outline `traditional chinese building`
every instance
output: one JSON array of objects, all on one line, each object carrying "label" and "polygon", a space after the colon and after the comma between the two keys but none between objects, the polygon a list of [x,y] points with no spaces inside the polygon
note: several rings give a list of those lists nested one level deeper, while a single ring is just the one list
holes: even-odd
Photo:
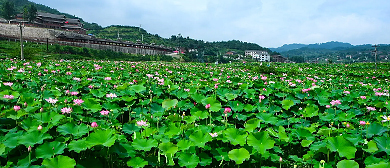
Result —
[{"label": "traditional chinese building", "polygon": [[58,29],[75,32],[81,34],[86,34],[86,30],[83,27],[83,25],[79,19],[66,18],[66,16],[64,15],[50,14],[52,13],[37,12],[37,15],[35,20],[31,23],[24,21],[23,14],[17,14],[16,19],[12,20],[11,19],[11,23],[17,23],[24,22],[25,25],[30,26],[46,28],[54,29]]}]

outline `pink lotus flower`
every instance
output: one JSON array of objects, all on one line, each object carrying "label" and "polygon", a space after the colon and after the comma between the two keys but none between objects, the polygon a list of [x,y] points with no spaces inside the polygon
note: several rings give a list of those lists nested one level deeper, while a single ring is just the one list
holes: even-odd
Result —
[{"label": "pink lotus flower", "polygon": [[72,112],[72,108],[68,107],[65,107],[61,109],[62,114],[66,114],[64,113],[69,114]]},{"label": "pink lotus flower", "polygon": [[98,124],[96,122],[92,122],[91,125],[91,127],[98,127]]},{"label": "pink lotus flower", "polygon": [[104,80],[112,80],[112,78],[110,77],[105,77]]},{"label": "pink lotus flower", "polygon": [[350,126],[349,122],[348,124],[347,122],[346,127],[349,128]]},{"label": "pink lotus flower", "polygon": [[336,106],[341,104],[340,100],[333,100],[329,103],[333,106],[336,105]]},{"label": "pink lotus flower", "polygon": [[330,108],[331,106],[330,105],[326,105],[326,108]]},{"label": "pink lotus flower", "polygon": [[350,94],[350,92],[349,91],[345,91],[342,93],[346,94]]},{"label": "pink lotus flower", "polygon": [[385,93],[379,92],[375,92],[375,95],[380,97],[381,96]]},{"label": "pink lotus flower", "polygon": [[106,110],[102,110],[100,113],[102,114],[100,115],[108,115],[110,112]]},{"label": "pink lotus flower", "polygon": [[366,96],[360,96],[361,99],[366,99]]},{"label": "pink lotus flower", "polygon": [[79,95],[78,94],[78,92],[76,91],[74,91],[69,93],[73,96]]},{"label": "pink lotus flower", "polygon": [[73,101],[75,106],[76,105],[81,105],[81,103],[85,102],[81,99],[75,99]]},{"label": "pink lotus flower", "polygon": [[362,126],[366,125],[366,122],[365,121],[361,121],[358,123]]},{"label": "pink lotus flower", "polygon": [[219,135],[216,133],[209,133],[211,137],[217,137]]},{"label": "pink lotus flower", "polygon": [[208,104],[204,107],[207,109],[209,109],[211,105],[209,104]]},{"label": "pink lotus flower", "polygon": [[262,76],[261,79],[262,80],[267,80],[267,77],[266,76]]},{"label": "pink lotus flower", "polygon": [[6,86],[10,86],[10,87],[14,84],[11,82],[4,82],[3,84]]},{"label": "pink lotus flower", "polygon": [[110,98],[116,98],[118,96],[114,93],[110,93],[105,95],[107,96],[105,97]]},{"label": "pink lotus flower", "polygon": [[42,126],[40,124],[37,128],[37,130],[40,130],[38,131],[42,130]]},{"label": "pink lotus flower", "polygon": [[4,95],[3,98],[11,100],[12,99],[14,99],[14,96],[12,95]]},{"label": "pink lotus flower", "polygon": [[145,121],[141,120],[142,121],[138,121],[136,122],[137,126],[142,126],[140,127],[144,126],[147,126],[147,123]]},{"label": "pink lotus flower", "polygon": [[226,109],[225,107],[224,113],[226,114],[231,112],[231,108],[227,107]]},{"label": "pink lotus flower", "polygon": [[375,111],[376,110],[375,107],[367,107],[365,108],[369,111]]},{"label": "pink lotus flower", "polygon": [[16,112],[20,110],[22,108],[19,106],[14,106],[13,108]]},{"label": "pink lotus flower", "polygon": [[213,81],[218,81],[220,79],[216,78],[213,78]]},{"label": "pink lotus flower", "polygon": [[259,99],[261,100],[265,99],[265,96],[263,95],[259,95]]},{"label": "pink lotus flower", "polygon": [[50,98],[48,99],[44,99],[49,103],[54,104],[59,100]]}]

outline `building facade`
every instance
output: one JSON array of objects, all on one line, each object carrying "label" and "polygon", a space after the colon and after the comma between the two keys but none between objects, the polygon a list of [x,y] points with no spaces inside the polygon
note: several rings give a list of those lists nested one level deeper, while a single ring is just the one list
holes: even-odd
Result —
[{"label": "building facade", "polygon": [[74,19],[68,18],[64,15],[50,14],[52,13],[37,12],[36,19],[31,23],[24,21],[23,14],[17,14],[15,19],[11,20],[11,23],[19,24],[18,23],[22,22],[27,26],[39,27],[43,28],[56,29],[75,32],[75,33],[82,34],[86,34],[86,29],[83,28],[83,25],[79,19]]},{"label": "building facade", "polygon": [[288,61],[287,58],[284,57],[280,55],[274,55],[272,56],[271,57],[271,62],[279,62],[284,63]]},{"label": "building facade", "polygon": [[269,53],[267,51],[253,50],[246,50],[245,52],[245,56],[248,56],[257,61],[264,62],[270,62],[271,60]]}]

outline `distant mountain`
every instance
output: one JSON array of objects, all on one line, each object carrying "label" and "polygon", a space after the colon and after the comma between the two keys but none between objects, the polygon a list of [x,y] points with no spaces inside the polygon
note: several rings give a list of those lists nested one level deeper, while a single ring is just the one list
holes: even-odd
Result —
[{"label": "distant mountain", "polygon": [[[375,61],[374,52],[373,54],[374,48],[371,44],[359,45],[354,46],[347,43],[344,43],[340,45],[326,44],[318,44],[308,45],[304,47],[298,49],[294,49],[282,52],[280,52],[282,56],[286,57],[293,61],[298,62],[298,61],[305,62],[317,62],[324,63],[331,59],[334,62],[342,62],[346,63],[357,62],[371,62]],[[377,60],[383,62],[390,62],[390,44],[379,44],[379,46],[377,49]]]},{"label": "distant mountain", "polygon": [[323,43],[309,44],[296,44],[298,43],[290,44],[284,44],[283,46],[276,48],[269,48],[273,51],[278,52],[285,52],[291,50],[298,49],[306,47],[310,49],[342,49],[354,47],[354,46],[349,43],[338,42],[336,41],[332,41],[330,42]]},{"label": "distant mountain", "polygon": [[295,43],[293,44],[284,44],[283,46],[276,48],[270,48],[272,51],[279,52],[289,51],[290,50],[302,48],[308,46],[305,44],[299,44]]}]

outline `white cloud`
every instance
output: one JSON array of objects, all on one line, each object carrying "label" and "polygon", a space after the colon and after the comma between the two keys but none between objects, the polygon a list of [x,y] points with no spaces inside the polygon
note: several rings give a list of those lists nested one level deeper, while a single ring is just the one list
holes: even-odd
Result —
[{"label": "white cloud", "polygon": [[363,0],[319,0],[315,1],[309,0],[248,0],[244,1],[228,0],[172,0],[168,1],[158,0],[137,1],[132,0],[34,0],[34,1],[80,17],[89,22],[94,22],[106,26],[114,24],[136,26],[140,25],[148,31],[166,38],[180,33],[184,36],[209,41],[224,41],[233,39],[251,42],[267,47],[277,47],[287,43],[318,43],[330,41],[340,41],[354,44],[377,43],[389,43],[390,35],[389,23],[390,17],[390,1],[386,0],[367,1]]}]

